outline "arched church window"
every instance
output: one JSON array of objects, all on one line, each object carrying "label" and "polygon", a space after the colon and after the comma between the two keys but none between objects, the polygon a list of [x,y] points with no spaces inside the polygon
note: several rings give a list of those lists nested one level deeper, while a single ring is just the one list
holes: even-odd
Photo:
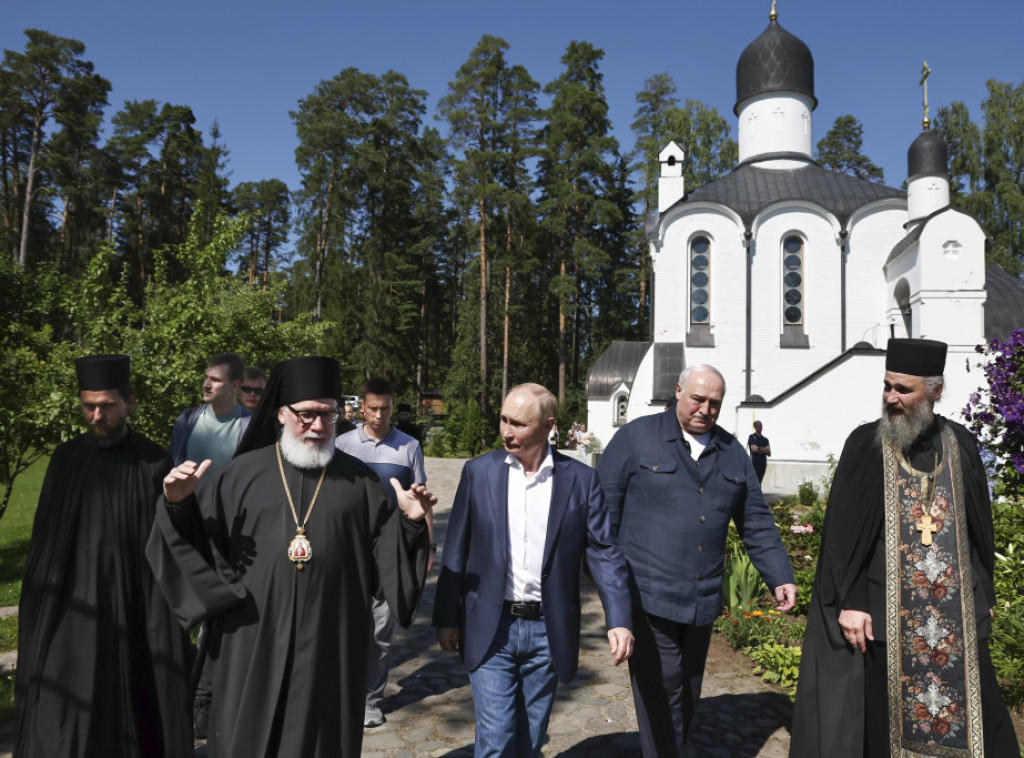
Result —
[{"label": "arched church window", "polygon": [[690,285],[689,289],[690,327],[686,337],[686,345],[692,347],[714,347],[714,338],[711,332],[710,291],[710,260],[711,246],[709,238],[704,235],[697,235],[690,241]]},{"label": "arched church window", "polygon": [[614,425],[617,426],[627,423],[628,419],[628,395],[624,394],[621,394],[616,397],[615,406],[615,414]]},{"label": "arched church window", "polygon": [[809,336],[803,331],[806,318],[806,300],[804,286],[806,252],[804,238],[798,234],[791,234],[783,238],[782,247],[782,333],[780,339],[780,348],[809,348]]},{"label": "arched church window", "polygon": [[904,329],[907,337],[913,336],[913,314],[910,302],[910,286],[906,278],[901,278],[897,283],[894,289],[893,295],[903,322]]},{"label": "arched church window", "polygon": [[691,243],[690,309],[691,325],[710,323],[710,241],[705,237],[697,237]]},{"label": "arched church window", "polygon": [[802,325],[804,321],[804,304],[803,282],[804,244],[802,239],[797,236],[789,236],[783,242],[783,316],[785,325]]}]

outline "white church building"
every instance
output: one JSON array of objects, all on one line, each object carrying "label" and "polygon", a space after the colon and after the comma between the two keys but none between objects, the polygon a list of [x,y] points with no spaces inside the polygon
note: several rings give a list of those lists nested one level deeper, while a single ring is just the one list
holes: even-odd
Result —
[{"label": "white church building", "polygon": [[886,344],[890,336],[934,338],[949,344],[944,395],[936,411],[957,420],[970,395],[984,382],[974,347],[1024,324],[1024,284],[996,265],[985,265],[986,232],[975,218],[950,205],[946,146],[927,126],[909,147],[907,191],[823,169],[812,161],[814,93],[813,57],[805,44],[780,26],[773,10],[768,28],[741,53],[736,72],[739,162],[732,172],[701,187],[684,187],[685,146],[670,143],[662,150],[657,210],[646,220],[653,282],[651,341],[613,343],[595,362],[588,377],[588,427],[604,445],[629,420],[663,410],[673,402],[679,372],[687,365],[712,364],[724,374],[728,386],[719,425],[745,442],[755,420],[760,420],[773,449],[763,487],[772,492],[795,492],[801,479],[824,475],[830,454],[839,457],[845,438],[858,425],[880,416]]}]

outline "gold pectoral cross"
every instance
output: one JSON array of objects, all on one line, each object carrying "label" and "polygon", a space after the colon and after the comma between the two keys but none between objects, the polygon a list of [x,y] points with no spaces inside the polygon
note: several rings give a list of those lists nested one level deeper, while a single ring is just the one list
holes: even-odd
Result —
[{"label": "gold pectoral cross", "polygon": [[932,534],[937,531],[937,525],[933,523],[933,520],[929,513],[924,513],[920,521],[915,524],[915,528],[921,533],[921,541],[923,546],[930,546],[932,543]]}]

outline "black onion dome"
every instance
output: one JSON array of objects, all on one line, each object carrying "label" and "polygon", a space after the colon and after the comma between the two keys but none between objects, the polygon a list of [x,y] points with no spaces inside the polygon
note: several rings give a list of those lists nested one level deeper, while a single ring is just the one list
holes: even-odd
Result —
[{"label": "black onion dome", "polygon": [[814,95],[814,64],[812,54],[804,42],[786,30],[773,18],[765,31],[746,47],[739,59],[736,72],[737,98],[734,113],[738,115],[741,104],[751,97],[768,92],[786,91],[809,95],[812,101],[812,110],[816,107],[817,101]]},{"label": "black onion dome", "polygon": [[935,132],[925,129],[914,141],[908,151],[908,178],[921,174],[944,174],[948,173],[947,156],[947,148],[942,138]]}]

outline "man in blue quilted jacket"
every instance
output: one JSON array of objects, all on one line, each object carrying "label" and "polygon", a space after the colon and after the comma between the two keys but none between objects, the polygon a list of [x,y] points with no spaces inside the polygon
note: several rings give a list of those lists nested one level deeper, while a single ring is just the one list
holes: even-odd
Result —
[{"label": "man in blue quilted jacket", "polygon": [[734,436],[716,426],[725,392],[725,378],[712,366],[696,365],[685,368],[678,379],[675,408],[631,421],[614,435],[598,464],[598,473],[607,501],[613,529],[628,565],[636,646],[629,665],[644,758],[681,756],[699,698],[713,622],[721,611],[724,556],[729,523],[732,519],[754,564],[775,596],[778,610],[793,608],[797,591],[790,563],[746,450]]}]

